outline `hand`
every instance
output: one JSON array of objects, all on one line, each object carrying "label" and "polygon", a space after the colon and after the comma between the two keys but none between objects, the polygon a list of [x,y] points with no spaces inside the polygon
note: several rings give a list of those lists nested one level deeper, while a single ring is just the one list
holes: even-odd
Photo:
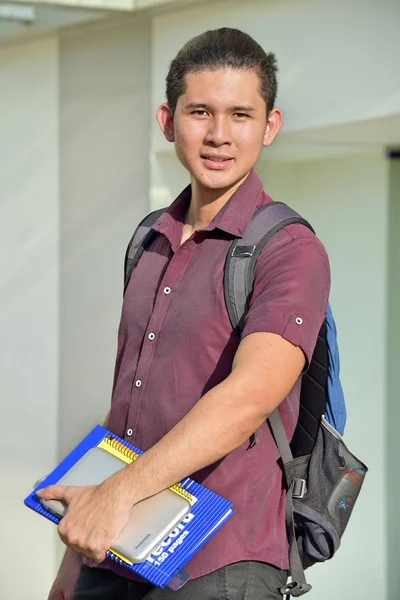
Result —
[{"label": "hand", "polygon": [[54,582],[48,596],[48,600],[73,600],[73,594],[75,589],[76,581],[72,585],[70,580],[66,579],[64,580],[60,580],[57,578]]},{"label": "hand", "polygon": [[68,548],[65,554],[56,578],[48,595],[48,600],[73,600],[74,592],[82,563],[81,557],[70,549]]},{"label": "hand", "polygon": [[119,472],[97,486],[78,487],[72,486],[50,486],[37,492],[38,497],[48,500],[52,499],[64,501],[68,508],[67,513],[61,520],[58,527],[58,532],[63,542],[73,550],[99,562],[105,559],[107,551],[119,534],[128,520],[130,509],[134,503],[122,478],[118,477]]},{"label": "hand", "polygon": [[73,600],[73,596],[77,581],[77,577],[72,577],[66,573],[62,573],[60,572],[54,582],[48,596],[48,600]]}]

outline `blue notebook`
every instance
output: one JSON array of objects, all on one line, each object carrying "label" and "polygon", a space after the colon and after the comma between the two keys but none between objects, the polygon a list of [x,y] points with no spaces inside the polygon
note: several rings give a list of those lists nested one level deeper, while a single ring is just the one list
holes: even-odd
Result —
[{"label": "blue notebook", "polygon": [[[107,551],[107,556],[120,565],[134,572],[160,588],[167,586],[175,590],[180,588],[190,577],[182,570],[186,564],[218,529],[234,514],[233,504],[229,501],[189,478],[187,478],[171,488],[177,493],[191,500],[191,510],[157,548],[141,563],[131,564],[125,561],[123,557],[111,551]],[[89,449],[99,446],[127,462],[132,462],[142,451],[100,426],[96,426],[66,458],[44,479],[35,488],[24,501],[27,506],[55,523],[59,522],[60,518],[44,508],[35,492],[40,488],[57,483],[77,462]]]}]

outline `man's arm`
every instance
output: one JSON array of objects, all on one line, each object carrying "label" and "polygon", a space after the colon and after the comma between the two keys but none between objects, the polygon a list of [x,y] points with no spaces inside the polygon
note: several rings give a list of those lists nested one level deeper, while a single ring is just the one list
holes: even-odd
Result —
[{"label": "man's arm", "polygon": [[82,556],[68,547],[63,558],[56,577],[49,593],[48,600],[72,600],[77,581],[82,563]]},{"label": "man's arm", "polygon": [[98,486],[82,488],[52,486],[41,493],[42,497],[62,499],[68,503],[68,512],[59,525],[60,536],[73,549],[99,561],[104,559],[106,550],[110,547],[127,521],[131,505],[166,488],[185,477],[221,459],[248,439],[289,393],[304,368],[305,358],[302,350],[278,335],[262,332],[250,334],[242,340],[236,354],[231,374],[221,383],[204,395],[184,418],[156,444],[133,463]]},{"label": "man's arm", "polygon": [[245,338],[241,343],[235,357],[232,372],[228,378],[207,393],[176,426],[138,460],[120,474],[120,479],[134,503],[163,489],[191,474],[219,460],[248,440],[251,436],[290,392],[304,368],[305,360],[303,351],[278,335],[267,333],[254,333]]}]

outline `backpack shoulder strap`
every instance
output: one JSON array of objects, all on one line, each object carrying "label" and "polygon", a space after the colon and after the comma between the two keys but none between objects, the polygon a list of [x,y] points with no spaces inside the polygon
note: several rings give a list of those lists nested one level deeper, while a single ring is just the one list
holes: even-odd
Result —
[{"label": "backpack shoulder strap", "polygon": [[135,231],[129,243],[125,254],[124,271],[124,294],[133,271],[137,264],[145,248],[155,236],[156,232],[151,229],[152,226],[166,209],[164,208],[152,212],[141,221]]},{"label": "backpack shoulder strap", "polygon": [[[254,271],[257,260],[261,252],[273,235],[288,225],[298,223],[303,225],[314,232],[310,224],[295,211],[283,203],[277,202],[271,202],[258,210],[254,215],[242,239],[238,239],[233,242],[228,253],[224,274],[224,291],[226,305],[233,329],[241,331],[243,327],[254,283]],[[282,587],[281,593],[288,596],[300,596],[309,591],[311,587],[306,580],[295,537],[293,506],[293,498],[300,497],[305,493],[304,480],[297,476],[291,447],[282,422],[278,408],[268,418],[273,435],[281,456],[287,489],[286,510],[286,523],[290,553],[290,569],[292,582]]]},{"label": "backpack shoulder strap", "polygon": [[243,237],[234,241],[229,249],[224,272],[224,291],[226,305],[232,326],[234,330],[243,328],[244,321],[253,287],[254,271],[257,259],[264,247],[275,233],[288,225],[297,223],[302,224],[314,232],[310,224],[296,212],[285,204],[280,202],[272,202],[260,208],[254,215]]}]

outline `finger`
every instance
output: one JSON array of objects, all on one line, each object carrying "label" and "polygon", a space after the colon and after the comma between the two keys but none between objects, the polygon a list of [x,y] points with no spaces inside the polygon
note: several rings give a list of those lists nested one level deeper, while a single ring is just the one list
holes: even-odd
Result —
[{"label": "finger", "polygon": [[79,538],[81,537],[68,531],[68,527],[63,526],[62,521],[61,521],[58,527],[59,536],[63,543],[77,553],[83,555],[92,560],[96,561],[96,563],[100,563],[104,561],[106,557],[106,549],[99,543],[84,542]]},{"label": "finger", "polygon": [[73,550],[81,554],[83,553],[83,547],[80,542],[79,535],[70,531],[70,528],[67,522],[68,520],[66,517],[59,522],[58,527],[58,533],[60,538],[62,542]]},{"label": "finger", "polygon": [[86,548],[84,552],[87,557],[92,559],[99,563],[103,562],[106,558],[106,551],[103,546],[99,545],[97,545],[91,546],[90,544],[89,548]]},{"label": "finger", "polygon": [[103,562],[107,557],[105,552],[101,551],[92,551],[94,550],[78,547],[80,546],[68,545],[72,550],[78,554],[82,555],[89,559],[94,563],[98,565]]},{"label": "finger", "polygon": [[89,535],[84,535],[81,527],[77,527],[67,514],[59,523],[57,528],[59,536],[63,543],[76,552],[100,563],[106,558],[106,553],[108,549],[108,545],[95,534]]},{"label": "finger", "polygon": [[36,494],[41,498],[47,500],[62,500],[68,504],[71,499],[71,493],[72,491],[71,486],[49,485],[48,487],[37,490]]}]

